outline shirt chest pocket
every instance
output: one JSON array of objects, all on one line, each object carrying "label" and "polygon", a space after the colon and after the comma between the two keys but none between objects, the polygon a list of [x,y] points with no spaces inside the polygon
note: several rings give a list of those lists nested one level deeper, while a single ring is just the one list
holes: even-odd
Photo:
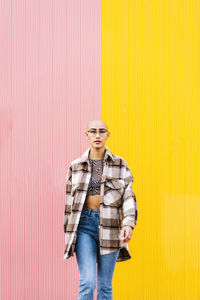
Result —
[{"label": "shirt chest pocket", "polygon": [[72,186],[70,195],[71,199],[71,211],[73,206],[74,206],[75,200],[75,198],[78,190],[79,184],[79,183],[77,184],[73,184]]},{"label": "shirt chest pocket", "polygon": [[71,190],[71,195],[73,198],[79,186],[79,182],[78,184],[73,184]]},{"label": "shirt chest pocket", "polygon": [[118,207],[121,205],[125,188],[124,181],[119,179],[106,179],[104,190],[104,204],[108,206],[111,206]]}]

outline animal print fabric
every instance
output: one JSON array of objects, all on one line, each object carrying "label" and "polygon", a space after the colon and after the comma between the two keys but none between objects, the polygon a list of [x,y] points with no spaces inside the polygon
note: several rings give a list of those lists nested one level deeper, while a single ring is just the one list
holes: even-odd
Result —
[{"label": "animal print fabric", "polygon": [[90,159],[89,157],[89,162],[91,166],[91,177],[88,188],[87,193],[87,195],[100,194],[100,189],[101,179],[103,171],[103,159],[98,160]]}]

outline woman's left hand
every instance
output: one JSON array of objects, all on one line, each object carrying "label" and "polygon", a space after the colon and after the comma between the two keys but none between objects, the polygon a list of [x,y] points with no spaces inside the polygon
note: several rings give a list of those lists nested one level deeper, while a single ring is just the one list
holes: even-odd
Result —
[{"label": "woman's left hand", "polygon": [[[123,242],[129,242],[131,240],[132,234],[132,227],[131,227],[127,225],[128,226],[123,226],[122,231],[122,236],[124,237]],[[126,231],[126,235],[125,237],[125,233]]]}]

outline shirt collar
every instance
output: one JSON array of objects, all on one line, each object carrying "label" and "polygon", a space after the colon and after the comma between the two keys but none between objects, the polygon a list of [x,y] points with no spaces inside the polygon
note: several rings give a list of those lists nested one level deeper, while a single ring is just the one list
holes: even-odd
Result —
[{"label": "shirt collar", "polygon": [[[80,159],[82,163],[83,162],[89,162],[89,158],[90,146],[83,154]],[[110,157],[114,162],[114,158],[111,152],[107,146],[105,146],[105,151],[104,160],[107,160],[109,156],[110,156]]]}]

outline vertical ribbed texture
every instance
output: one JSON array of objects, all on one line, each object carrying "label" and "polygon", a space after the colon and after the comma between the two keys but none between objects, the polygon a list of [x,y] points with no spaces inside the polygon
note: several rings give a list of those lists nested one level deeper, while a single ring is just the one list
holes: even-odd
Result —
[{"label": "vertical ribbed texture", "polygon": [[78,292],[78,268],[74,257],[67,261],[63,261],[64,249],[64,229],[63,224],[65,196],[65,181],[68,164],[83,152],[88,147],[88,143],[84,136],[88,120],[101,117],[101,1],[27,0],[0,0],[0,108],[1,152],[0,156],[1,166],[0,189],[0,227],[1,235],[0,258],[0,300],[34,300],[56,299],[75,300]]},{"label": "vertical ribbed texture", "polygon": [[200,252],[200,206],[199,201],[200,173],[200,110],[199,97],[200,79],[199,75],[200,65],[199,57],[200,53],[199,1],[191,0],[180,1],[168,0],[151,1],[102,0],[102,118],[106,121],[111,132],[108,144],[112,152],[125,158],[130,166],[135,180],[132,186],[135,192],[138,205],[138,221],[129,244],[133,259],[124,263],[117,264],[115,269],[113,287],[114,291],[114,299],[136,299],[196,300],[200,298],[199,282]]}]

